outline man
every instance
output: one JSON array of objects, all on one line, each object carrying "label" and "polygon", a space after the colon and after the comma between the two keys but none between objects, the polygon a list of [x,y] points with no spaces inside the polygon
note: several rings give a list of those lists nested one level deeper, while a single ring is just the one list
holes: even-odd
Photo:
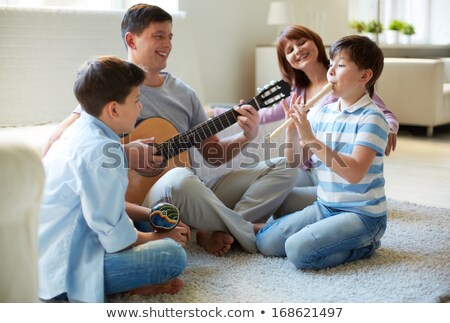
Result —
[{"label": "man", "polygon": [[[161,177],[150,189],[146,202],[149,206],[168,198],[180,209],[183,221],[190,226],[198,229],[197,241],[208,252],[217,256],[226,254],[235,240],[248,252],[256,252],[255,234],[266,220],[280,205],[291,190],[297,180],[296,170],[288,167],[284,158],[278,158],[273,160],[260,162],[251,167],[231,172],[221,177],[209,179],[204,184],[191,170],[184,168],[175,169]],[[162,71],[166,66],[172,47],[172,16],[159,7],[145,4],[137,4],[128,9],[122,21],[122,37],[127,48],[129,61],[144,67],[147,73],[141,89],[141,100],[143,107],[139,119],[158,117],[169,121],[178,131],[182,133],[207,120],[207,116],[195,92],[185,84],[168,73]],[[259,124],[259,118],[256,110],[248,104],[235,108],[239,115],[237,122],[243,132],[228,138],[220,139],[214,135],[196,145],[204,158],[214,164],[226,162],[238,154],[245,145],[256,137]],[[140,141],[141,149],[131,149],[132,145],[126,145],[125,149],[131,168],[141,168],[143,150],[147,159],[145,171],[151,171],[162,163],[163,159],[149,143],[154,142],[152,138]],[[78,118],[82,109],[76,109],[73,114],[63,121],[49,140],[48,148],[70,124]]]}]

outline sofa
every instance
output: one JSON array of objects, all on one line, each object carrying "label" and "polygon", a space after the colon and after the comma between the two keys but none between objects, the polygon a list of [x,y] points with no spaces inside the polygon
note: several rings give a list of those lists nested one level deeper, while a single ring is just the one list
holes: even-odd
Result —
[{"label": "sofa", "polygon": [[398,118],[400,125],[422,126],[427,128],[427,136],[432,136],[434,127],[450,123],[450,58],[385,58],[383,72],[377,83],[377,91],[390,109]]},{"label": "sofa", "polygon": [[22,143],[0,140],[0,182],[4,185],[0,185],[0,272],[0,303],[12,302],[17,303],[38,302],[38,244],[37,240],[38,230],[38,218],[42,193],[44,185],[44,170],[38,153],[31,147]]}]

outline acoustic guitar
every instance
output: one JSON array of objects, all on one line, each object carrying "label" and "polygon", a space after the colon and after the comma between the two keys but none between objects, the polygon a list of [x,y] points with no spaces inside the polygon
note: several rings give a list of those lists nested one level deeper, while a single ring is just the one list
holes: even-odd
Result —
[{"label": "acoustic guitar", "polygon": [[[126,194],[126,201],[141,205],[150,189],[166,172],[175,167],[190,167],[190,161],[188,149],[237,122],[238,113],[233,109],[231,109],[220,115],[210,119],[198,125],[184,133],[179,134],[176,128],[168,121],[164,119],[156,117],[146,119],[139,123],[133,131],[122,139],[123,145],[135,140],[151,137],[155,138],[155,147],[158,154],[164,156],[164,163],[159,168],[150,173],[144,173],[130,168],[128,173],[129,181]],[[290,96],[290,85],[282,80],[277,82],[273,81],[262,88],[258,95],[254,97],[244,104],[248,104],[252,106],[257,110],[262,108],[269,107],[286,97]]]}]

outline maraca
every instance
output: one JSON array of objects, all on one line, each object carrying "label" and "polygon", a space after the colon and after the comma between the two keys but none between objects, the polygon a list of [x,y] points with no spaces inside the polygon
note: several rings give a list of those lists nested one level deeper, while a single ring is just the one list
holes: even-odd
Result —
[{"label": "maraca", "polygon": [[160,232],[169,231],[176,227],[180,220],[179,211],[173,204],[162,202],[157,204],[152,207],[149,215],[149,219],[150,223],[155,230]]}]

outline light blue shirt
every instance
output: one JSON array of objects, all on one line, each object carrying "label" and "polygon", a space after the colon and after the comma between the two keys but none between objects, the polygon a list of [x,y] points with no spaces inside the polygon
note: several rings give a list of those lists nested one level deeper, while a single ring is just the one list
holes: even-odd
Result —
[{"label": "light blue shirt", "polygon": [[113,253],[122,250],[137,240],[137,232],[125,211],[125,194],[128,183],[126,161],[118,136],[103,122],[84,112],[78,120],[66,130],[60,139],[54,143],[43,160],[46,173],[46,181],[39,223],[39,298],[49,299],[66,292],[70,301],[85,302],[104,302],[104,256],[106,252]]},{"label": "light blue shirt", "polygon": [[317,138],[332,149],[344,155],[351,155],[355,146],[363,146],[374,150],[376,154],[368,171],[359,183],[351,184],[334,172],[314,155],[312,160],[315,165],[319,182],[317,195],[318,201],[322,207],[325,214],[331,215],[341,212],[349,212],[371,216],[385,216],[387,212],[386,198],[384,187],[385,182],[383,174],[383,159],[389,132],[389,127],[382,112],[375,104],[367,94],[351,106],[341,111],[340,106],[340,100],[325,106],[320,109],[312,122],[312,128]]}]

